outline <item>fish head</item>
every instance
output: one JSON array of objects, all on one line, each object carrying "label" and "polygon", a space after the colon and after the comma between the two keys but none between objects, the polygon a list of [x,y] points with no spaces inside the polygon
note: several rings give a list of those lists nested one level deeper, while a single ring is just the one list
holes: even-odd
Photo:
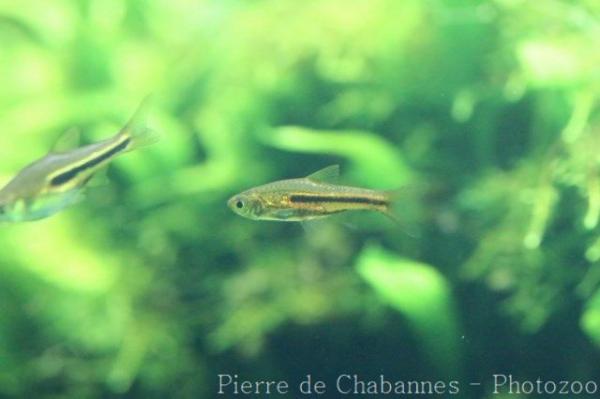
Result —
[{"label": "fish head", "polygon": [[24,206],[24,202],[14,201],[0,201],[0,222],[13,222],[22,220],[22,210]]},{"label": "fish head", "polygon": [[27,220],[27,209],[31,201],[32,196],[31,193],[37,191],[35,180],[35,173],[28,173],[32,169],[24,168],[25,173],[21,172],[0,190],[0,222],[17,222]]},{"label": "fish head", "polygon": [[15,207],[15,202],[11,195],[4,190],[0,190],[0,222],[8,222],[13,220],[14,209]]},{"label": "fish head", "polygon": [[262,217],[264,207],[262,198],[258,194],[250,192],[243,192],[245,193],[238,194],[230,198],[227,203],[230,209],[237,214],[243,217],[256,220]]},{"label": "fish head", "polygon": [[34,198],[22,198],[11,196],[4,197],[0,194],[0,222],[16,222],[33,221],[45,218],[55,213],[64,208],[77,202],[81,199],[80,190],[71,190],[70,192],[57,194],[45,195],[40,195]]},{"label": "fish head", "polygon": [[4,197],[0,196],[0,222],[19,222],[31,220],[35,220],[38,218],[35,214],[31,212],[31,207],[32,203],[30,201],[20,198],[14,198],[11,196]]},{"label": "fish head", "polygon": [[0,222],[7,221],[8,221],[7,213],[8,211],[6,206],[1,204],[0,205]]}]

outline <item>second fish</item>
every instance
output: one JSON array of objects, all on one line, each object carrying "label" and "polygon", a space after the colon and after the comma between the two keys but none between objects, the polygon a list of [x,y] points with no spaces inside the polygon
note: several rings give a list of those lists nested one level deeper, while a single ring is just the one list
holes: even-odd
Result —
[{"label": "second fish", "polygon": [[126,125],[113,137],[97,143],[63,152],[50,152],[44,157],[32,163],[23,169],[4,187],[0,191],[0,221],[17,222],[35,220],[47,217],[76,202],[81,198],[81,190],[99,169],[105,166],[115,157],[123,153],[156,141],[157,137],[153,132],[141,124],[140,115],[143,104]]}]

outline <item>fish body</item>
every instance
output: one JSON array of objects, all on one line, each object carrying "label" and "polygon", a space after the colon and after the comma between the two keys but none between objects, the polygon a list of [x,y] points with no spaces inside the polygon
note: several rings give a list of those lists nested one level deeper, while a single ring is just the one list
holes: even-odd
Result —
[{"label": "fish body", "polygon": [[155,141],[155,137],[148,129],[137,127],[137,117],[138,111],[125,127],[113,137],[105,140],[68,151],[60,152],[52,152],[22,169],[9,183],[0,190],[0,221],[20,222],[45,218],[78,201],[82,196],[82,189],[98,170],[105,166],[117,156],[141,146]]},{"label": "fish body", "polygon": [[301,222],[324,217],[346,211],[367,210],[377,211],[390,216],[391,195],[387,192],[355,187],[333,184],[323,180],[324,177],[336,177],[339,173],[339,168],[336,164],[304,178],[291,179],[278,181],[253,188],[231,198],[228,202],[228,206],[239,215],[256,220],[293,221]]}]

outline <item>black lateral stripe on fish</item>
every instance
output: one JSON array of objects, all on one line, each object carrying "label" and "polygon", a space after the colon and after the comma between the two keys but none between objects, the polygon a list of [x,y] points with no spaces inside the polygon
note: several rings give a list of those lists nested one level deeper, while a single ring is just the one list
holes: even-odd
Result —
[{"label": "black lateral stripe on fish", "polygon": [[130,137],[126,137],[124,140],[114,147],[102,153],[80,165],[74,167],[55,176],[50,180],[50,184],[54,186],[58,186],[68,182],[82,172],[97,165],[124,150],[125,150],[131,141]]},{"label": "black lateral stripe on fish", "polygon": [[294,195],[290,195],[289,200],[293,203],[316,203],[329,202],[342,203],[365,204],[373,205],[378,206],[386,206],[390,203],[388,201],[381,199],[365,197],[360,197],[330,196],[317,195],[301,194],[296,194]]}]

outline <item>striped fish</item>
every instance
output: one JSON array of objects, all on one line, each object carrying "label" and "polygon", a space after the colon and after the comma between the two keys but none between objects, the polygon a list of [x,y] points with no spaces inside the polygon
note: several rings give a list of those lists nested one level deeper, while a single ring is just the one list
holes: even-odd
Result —
[{"label": "striped fish", "polygon": [[324,217],[341,212],[359,210],[370,210],[380,212],[396,220],[390,209],[393,195],[389,192],[339,185],[329,182],[336,180],[339,175],[339,165],[332,165],[303,178],[283,180],[256,187],[234,196],[228,200],[228,205],[237,215],[256,220],[293,221],[302,222]]},{"label": "striped fish", "polygon": [[113,137],[100,142],[63,152],[52,152],[22,169],[9,183],[0,190],[0,221],[18,222],[41,219],[47,217],[80,200],[82,196],[82,189],[98,170],[105,166],[117,156],[121,154],[156,141],[156,134],[140,124],[140,116],[142,105],[126,125]]}]

